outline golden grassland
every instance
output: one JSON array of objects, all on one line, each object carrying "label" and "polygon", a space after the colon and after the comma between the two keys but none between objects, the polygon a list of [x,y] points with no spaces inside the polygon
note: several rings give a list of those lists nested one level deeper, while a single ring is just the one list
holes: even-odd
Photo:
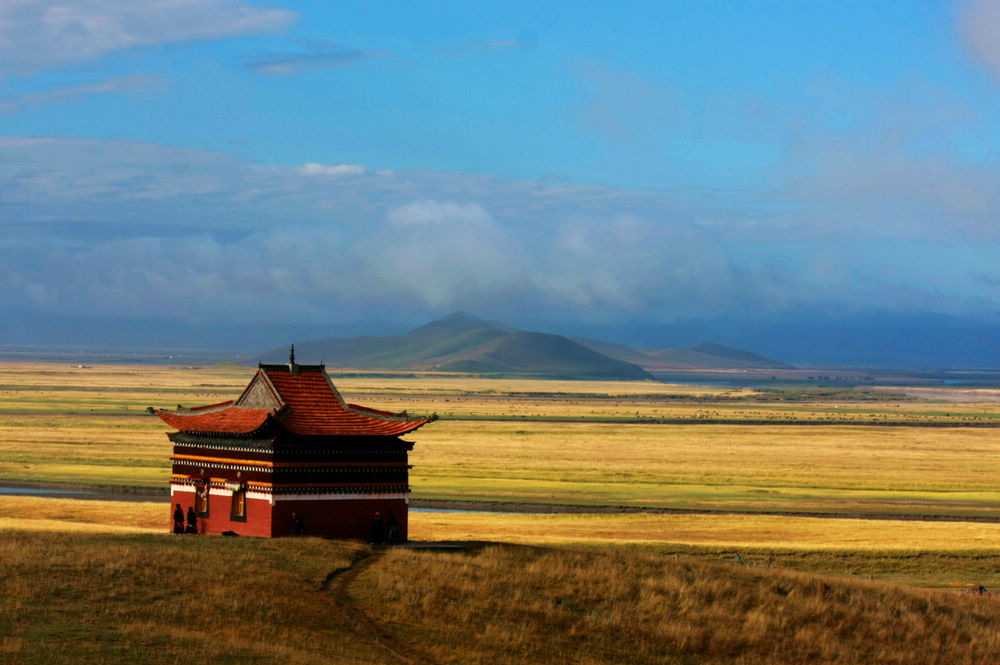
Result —
[{"label": "golden grassland", "polygon": [[994,460],[1000,459],[1000,430],[855,427],[695,425],[684,426],[578,423],[489,423],[444,420],[417,432],[412,479],[418,497],[451,498],[473,497],[493,501],[523,501],[696,509],[909,514],[995,514],[1000,505]]},{"label": "golden grassland", "polygon": [[[414,498],[771,512],[910,515],[990,516],[1000,508],[1000,496],[995,487],[995,461],[1000,458],[1000,428],[880,426],[854,423],[851,418],[990,420],[1000,416],[992,391],[985,391],[981,404],[971,399],[975,391],[961,391],[962,402],[895,401],[898,395],[865,390],[858,402],[847,399],[853,391],[836,390],[842,401],[794,403],[760,401],[769,395],[740,388],[676,386],[646,382],[589,382],[484,379],[459,376],[375,377],[348,373],[336,380],[347,398],[372,406],[416,413],[438,411],[445,418],[412,434]],[[162,422],[144,412],[145,406],[197,405],[235,398],[254,370],[232,366],[192,369],[151,366],[106,365],[82,369],[57,363],[0,363],[0,481],[165,487],[169,472],[170,446]],[[764,424],[660,425],[647,421],[684,413],[718,418],[721,413]],[[848,420],[838,425],[776,424],[825,418],[834,411]],[[601,422],[624,414],[637,422]],[[451,412],[483,420],[448,420]],[[538,418],[576,419],[572,422],[547,422]],[[514,421],[488,419],[522,416]]]},{"label": "golden grassland", "polygon": [[[695,509],[707,514],[548,514],[411,512],[410,537],[421,541],[504,542],[449,551],[374,550],[364,544],[301,539],[211,538],[167,535],[170,513],[166,503],[0,496],[0,663],[15,665],[42,663],[177,663],[197,658],[219,663],[800,663],[804,662],[899,663],[1000,662],[1000,598],[960,593],[976,585],[1000,588],[1000,523],[852,518],[861,515],[996,516],[1000,496],[995,486],[1000,430],[860,424],[876,418],[914,423],[982,421],[1000,417],[995,395],[919,393],[936,401],[905,401],[892,391],[880,400],[839,391],[836,399],[781,400],[779,393],[657,384],[488,380],[464,377],[379,378],[356,373],[335,381],[349,400],[376,407],[446,416],[411,435],[414,498]],[[165,487],[171,450],[161,421],[142,412],[146,406],[197,405],[235,398],[245,386],[252,369],[101,366],[83,370],[54,364],[0,363],[0,481]],[[758,421],[766,424],[657,425],[640,421],[674,417]],[[829,420],[832,413],[843,422],[833,425],[777,424],[796,420]],[[640,422],[599,422],[623,417]]]},{"label": "golden grassland", "polygon": [[15,529],[38,531],[70,531],[100,533],[126,532],[130,533],[157,534],[167,533],[170,527],[169,504],[162,502],[108,501],[13,495],[0,497],[0,530]]},{"label": "golden grassland", "polygon": [[5,564],[0,584],[0,661],[6,664],[85,663],[173,663],[191,660],[225,663],[254,662],[310,663],[381,662],[350,628],[350,620],[319,587],[330,570],[348,566],[359,546],[306,539],[278,543],[254,539],[171,538],[166,536],[104,535],[15,531],[0,536],[0,558]]},{"label": "golden grassland", "polygon": [[[473,547],[456,551],[373,550],[361,544],[304,539],[267,539],[5,531],[0,543],[4,572],[0,582],[0,661],[12,665],[103,663],[177,663],[196,659],[220,663],[652,663],[982,663],[1000,660],[1000,601],[992,596],[905,588],[882,583],[808,575],[788,569],[741,566],[647,549],[622,548],[576,549],[506,545]],[[935,559],[909,564],[925,569],[940,563]]]},{"label": "golden grassland", "polygon": [[1000,422],[997,391],[912,392],[923,399],[906,398],[903,392],[889,392],[870,389],[839,389],[828,392],[808,388],[764,391],[747,388],[710,387],[641,382],[603,382],[479,379],[467,377],[400,379],[347,378],[335,379],[343,392],[378,407],[397,411],[405,408],[416,413],[436,413],[444,417],[475,418],[652,421],[663,420],[716,421],[742,423],[824,422],[850,424],[945,424],[950,423],[975,424]]},{"label": "golden grassland", "polygon": [[[637,423],[443,420],[416,431],[411,480],[415,499],[427,499],[772,513],[905,516],[992,517],[1000,506],[995,480],[996,461],[1000,458],[1000,429],[900,427],[857,425],[661,425]],[[142,404],[198,404],[236,397],[254,370],[231,366],[197,370],[151,366],[101,366],[85,369],[53,364],[2,363],[0,377],[6,411],[0,418],[0,482],[31,482],[164,488],[169,476],[170,445],[162,422],[140,410]],[[654,395],[724,396],[745,390],[638,383],[506,380],[429,376],[386,378],[350,374],[337,381],[347,397],[377,407],[402,409],[418,398],[457,400],[474,415],[489,417],[510,409],[510,402],[529,400],[546,414],[567,417],[596,401]],[[916,409],[931,413],[965,409],[965,414],[1000,411],[987,395],[982,403],[971,403],[972,391],[963,391],[964,403],[863,403],[866,409]],[[762,402],[738,407],[770,413],[780,409],[813,407]],[[34,409],[18,409],[24,399],[32,402]]]},{"label": "golden grassland", "polygon": [[[429,542],[486,541],[562,547],[627,547],[734,560],[737,552],[758,565],[769,556],[784,561],[793,556],[809,554],[820,557],[801,569],[834,574],[878,575],[879,579],[920,586],[946,586],[952,582],[1000,587],[1000,524],[988,523],[894,520],[841,519],[763,515],[699,514],[548,514],[413,511],[408,519],[412,539]],[[0,498],[0,531],[17,530],[103,534],[128,534],[165,535],[170,527],[169,507],[160,502],[103,501],[25,496],[11,496]],[[950,557],[965,564],[918,571],[897,570],[887,566],[861,569],[837,563],[824,564],[829,556],[839,563],[837,552],[857,559],[903,559],[916,553]],[[988,562],[985,568],[975,566],[975,562]]]},{"label": "golden grassland", "polygon": [[[998,391],[906,388],[812,389],[763,390],[714,386],[698,386],[645,382],[577,381],[525,379],[489,379],[460,375],[418,374],[399,377],[377,377],[345,370],[330,370],[347,399],[358,399],[377,407],[458,417],[509,418],[730,420],[740,422],[806,421],[841,422],[986,423],[1000,420]],[[0,362],[0,412],[51,412],[139,414],[148,406],[169,407],[179,402],[188,406],[236,398],[252,375],[254,368],[229,365],[195,368],[142,365],[97,365],[84,369],[56,363],[6,362]]]},{"label": "golden grassland", "polygon": [[171,448],[161,421],[147,414],[128,416],[95,416],[65,413],[44,413],[35,415],[0,414],[0,481],[17,481],[106,485],[164,486],[169,478]]},{"label": "golden grassland", "polygon": [[[1000,639],[988,626],[999,606],[996,601],[921,591],[905,591],[877,584],[837,582],[784,572],[752,571],[671,558],[654,553],[621,551],[579,552],[540,549],[489,548],[474,557],[395,550],[359,577],[356,591],[366,607],[378,607],[383,620],[439,662],[628,663],[779,663],[826,662],[873,663],[986,662],[997,657]],[[451,649],[456,642],[468,645],[460,654]]]},{"label": "golden grassland", "polygon": [[191,405],[231,399],[239,395],[253,371],[248,368],[217,368],[207,372],[163,366],[99,365],[83,369],[54,363],[32,363],[0,362],[0,412],[55,412],[66,411],[80,414],[99,413],[132,414],[144,412],[147,406],[170,407],[179,402]]}]

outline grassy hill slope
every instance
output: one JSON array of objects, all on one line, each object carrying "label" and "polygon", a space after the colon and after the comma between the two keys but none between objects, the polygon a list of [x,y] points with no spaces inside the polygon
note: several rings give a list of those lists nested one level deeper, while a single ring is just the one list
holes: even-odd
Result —
[{"label": "grassy hill slope", "polygon": [[651,372],[660,371],[698,369],[791,369],[792,366],[747,351],[730,348],[706,342],[683,348],[651,349],[635,349],[624,345],[583,338],[574,338],[581,344],[607,356],[639,365]]},{"label": "grassy hill slope", "polygon": [[[0,542],[4,573],[0,581],[0,661],[10,665],[172,663],[200,660],[220,664],[463,663],[603,664],[702,663],[963,663],[1000,661],[1000,603],[991,596],[914,589],[779,570],[712,563],[688,556],[622,548],[574,551],[543,547],[486,546],[461,551],[375,550],[361,544],[318,540],[106,535],[9,531]],[[928,552],[926,566],[938,564]]]},{"label": "grassy hill slope", "polygon": [[494,339],[469,353],[440,364],[438,368],[444,370],[506,375],[523,375],[536,374],[539,368],[544,368],[545,375],[552,378],[600,380],[615,379],[640,380],[650,378],[639,366],[605,356],[561,336],[541,333],[517,332]]},{"label": "grassy hill slope", "polygon": [[[367,369],[394,370],[435,370],[469,372],[499,376],[517,376],[565,379],[644,380],[653,378],[639,367],[628,362],[607,357],[562,336],[518,331],[498,323],[485,321],[464,313],[456,313],[405,334],[393,336],[318,340],[294,343],[298,362],[324,362],[328,365]],[[265,362],[285,362],[288,351],[282,348],[266,352],[259,358]]]}]

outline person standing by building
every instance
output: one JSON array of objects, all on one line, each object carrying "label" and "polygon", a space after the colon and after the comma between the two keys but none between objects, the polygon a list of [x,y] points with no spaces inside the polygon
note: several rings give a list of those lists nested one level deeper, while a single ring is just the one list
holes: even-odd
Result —
[{"label": "person standing by building", "polygon": [[371,542],[376,545],[380,545],[383,544],[384,538],[384,526],[383,517],[380,512],[375,512],[372,530],[372,535]]},{"label": "person standing by building", "polygon": [[179,503],[178,503],[173,514],[173,534],[184,534],[184,513]]},{"label": "person standing by building", "polygon": [[386,519],[386,541],[389,545],[396,541],[398,529],[398,522],[394,512],[389,510]]},{"label": "person standing by building", "polygon": [[194,511],[193,507],[189,507],[187,514],[187,525],[185,533],[190,534],[197,534],[197,517]]}]

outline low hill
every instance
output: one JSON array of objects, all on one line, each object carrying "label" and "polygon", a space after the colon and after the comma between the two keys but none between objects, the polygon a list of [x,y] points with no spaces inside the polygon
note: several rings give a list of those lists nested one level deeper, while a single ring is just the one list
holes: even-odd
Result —
[{"label": "low hill", "polygon": [[[431,370],[468,372],[488,375],[590,380],[651,380],[652,376],[635,364],[608,356],[560,335],[519,331],[503,324],[484,320],[463,312],[459,312],[404,334],[392,336],[368,336],[294,342],[297,360],[304,363],[321,362],[334,366],[384,370]],[[265,352],[258,359],[264,362],[286,362],[289,351],[283,347]]]},{"label": "low hill", "polygon": [[623,345],[583,338],[575,338],[577,342],[607,356],[639,365],[651,372],[677,370],[710,369],[792,369],[792,366],[747,351],[730,348],[708,342],[704,342],[685,348],[647,349],[636,349]]},{"label": "low hill", "polygon": [[[206,662],[292,663],[393,665],[398,663],[667,664],[681,663],[797,665],[801,663],[994,663],[1000,661],[1000,642],[996,635],[1000,606],[993,598],[846,579],[887,557],[852,556],[841,577],[706,562],[689,555],[623,546],[607,549],[500,545],[458,547],[442,542],[444,549],[372,548],[356,542],[308,538],[262,539],[10,530],[2,540],[5,574],[0,579],[0,627],[3,664],[187,663],[193,653]],[[964,559],[952,551],[946,557],[932,553],[908,554],[898,565],[914,568]],[[778,551],[775,568],[787,559]]]}]

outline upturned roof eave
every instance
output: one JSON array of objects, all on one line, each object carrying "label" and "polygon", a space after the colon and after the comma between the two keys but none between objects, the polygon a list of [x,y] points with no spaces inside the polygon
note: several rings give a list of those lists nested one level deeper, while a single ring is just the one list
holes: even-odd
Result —
[{"label": "upturned roof eave", "polygon": [[[324,365],[262,365],[237,400],[188,409],[179,406],[177,411],[162,409],[153,411],[167,424],[186,434],[231,438],[253,438],[267,431],[275,433],[284,432],[291,436],[313,438],[339,437],[350,438],[366,437],[398,438],[436,420],[437,416],[418,418],[410,416],[406,411],[396,413],[347,403],[326,372]],[[258,409],[241,406],[259,380],[277,407]],[[302,387],[296,385],[292,377],[301,374],[312,375]],[[309,390],[315,390],[315,401],[303,401],[302,391],[309,399]],[[281,386],[292,391],[288,397],[282,394]],[[352,416],[345,422],[341,421],[344,415]],[[313,389],[306,388],[312,381]]]}]

